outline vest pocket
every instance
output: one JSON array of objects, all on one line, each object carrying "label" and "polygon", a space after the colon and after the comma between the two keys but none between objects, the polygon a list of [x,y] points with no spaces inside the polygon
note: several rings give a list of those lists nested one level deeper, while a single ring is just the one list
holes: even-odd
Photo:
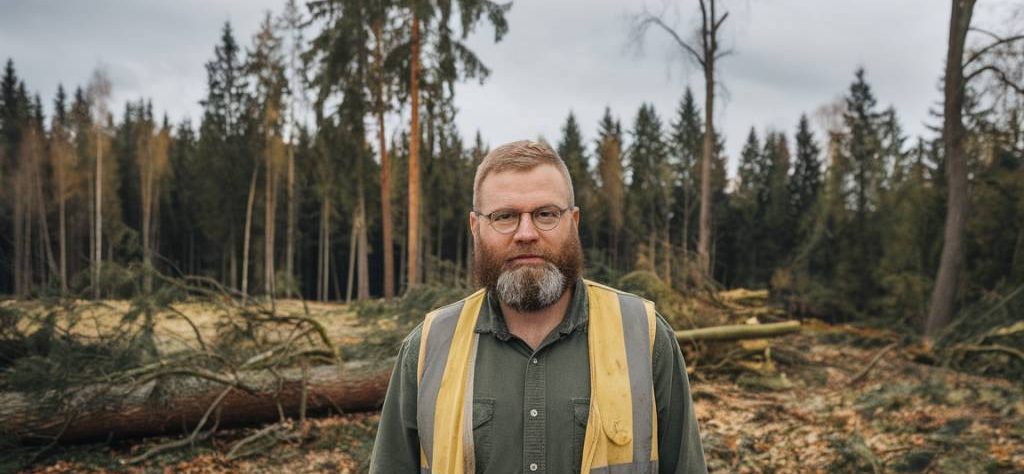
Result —
[{"label": "vest pocket", "polygon": [[493,442],[492,438],[493,424],[491,421],[494,415],[494,404],[495,400],[490,398],[474,398],[473,405],[472,421],[474,441],[474,451],[475,463],[478,469],[487,465],[492,452],[492,448]]},{"label": "vest pocket", "polygon": [[578,473],[581,469],[583,447],[589,415],[590,403],[590,398],[575,398],[570,401],[570,408],[572,411],[573,421],[573,472]]}]

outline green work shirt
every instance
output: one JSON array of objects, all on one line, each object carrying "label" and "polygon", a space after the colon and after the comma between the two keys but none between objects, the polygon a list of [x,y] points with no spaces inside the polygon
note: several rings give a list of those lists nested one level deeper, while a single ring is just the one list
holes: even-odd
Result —
[{"label": "green work shirt", "polygon": [[[480,333],[473,389],[473,429],[476,468],[478,473],[548,473],[555,474],[579,472],[590,401],[590,380],[587,329],[588,309],[585,286],[581,278],[575,286],[572,301],[563,320],[535,350],[509,332],[496,298],[489,294],[479,316],[475,332]],[[683,358],[673,331],[659,314],[653,353],[653,371],[660,473],[707,473]],[[393,474],[420,472],[420,444],[417,428],[417,365],[422,326],[414,329],[402,344],[385,399],[370,465],[370,473]]]}]

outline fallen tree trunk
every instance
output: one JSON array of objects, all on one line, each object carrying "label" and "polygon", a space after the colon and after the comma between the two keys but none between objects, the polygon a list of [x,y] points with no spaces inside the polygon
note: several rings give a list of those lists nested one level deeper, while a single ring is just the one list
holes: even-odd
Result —
[{"label": "fallen tree trunk", "polygon": [[679,341],[714,340],[734,340],[773,337],[799,331],[801,327],[800,321],[786,321],[778,323],[743,325],[730,325],[709,327],[690,330],[682,330],[676,331],[676,336]]},{"label": "fallen tree trunk", "polygon": [[[229,385],[193,375],[155,380],[140,384],[105,385],[97,384],[63,392],[63,396],[52,391],[38,396],[21,393],[0,393],[0,436],[31,442],[68,442],[185,433],[192,429]],[[224,396],[211,419],[220,427],[241,426],[276,420],[283,414],[297,416],[303,397],[303,380],[301,368],[238,372],[237,385]],[[306,385],[306,408],[312,412],[332,409],[342,412],[371,410],[379,408],[384,398],[394,359],[376,362],[352,362],[339,365],[327,365],[308,368]]]},{"label": "fallen tree trunk", "polygon": [[[0,393],[0,435],[29,442],[70,442],[186,433],[193,429],[232,381],[184,370],[173,376],[141,383],[112,385],[98,384],[57,393],[52,391],[39,395],[20,393]],[[239,372],[236,385],[220,401],[212,422],[221,427],[243,426],[278,420],[281,415],[297,416],[302,403],[303,379],[301,369],[293,368],[272,372],[267,370]],[[333,409],[340,412],[372,410],[379,408],[383,401],[394,359],[376,362],[352,362],[339,365],[325,365],[308,369],[306,407],[311,412]],[[720,326],[675,332],[679,340],[731,340],[770,337],[800,331],[798,320],[771,324]]]}]

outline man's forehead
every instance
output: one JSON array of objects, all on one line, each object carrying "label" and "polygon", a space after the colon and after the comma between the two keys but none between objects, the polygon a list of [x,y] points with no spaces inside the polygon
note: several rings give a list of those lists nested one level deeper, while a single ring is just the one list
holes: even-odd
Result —
[{"label": "man's forehead", "polygon": [[513,169],[490,172],[481,182],[480,187],[481,206],[496,206],[542,204],[568,205],[568,194],[567,183],[559,170],[553,165],[542,164],[527,170]]}]

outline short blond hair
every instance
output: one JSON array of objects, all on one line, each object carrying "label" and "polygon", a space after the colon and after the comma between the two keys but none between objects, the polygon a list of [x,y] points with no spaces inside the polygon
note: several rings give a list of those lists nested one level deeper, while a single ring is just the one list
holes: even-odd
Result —
[{"label": "short blond hair", "polygon": [[568,187],[569,193],[569,208],[574,207],[574,192],[570,174],[564,162],[560,157],[547,143],[528,140],[521,140],[504,144],[490,151],[483,159],[476,169],[473,188],[473,210],[479,210],[479,198],[481,183],[489,174],[507,171],[529,171],[541,165],[550,165],[556,167],[563,176]]}]

